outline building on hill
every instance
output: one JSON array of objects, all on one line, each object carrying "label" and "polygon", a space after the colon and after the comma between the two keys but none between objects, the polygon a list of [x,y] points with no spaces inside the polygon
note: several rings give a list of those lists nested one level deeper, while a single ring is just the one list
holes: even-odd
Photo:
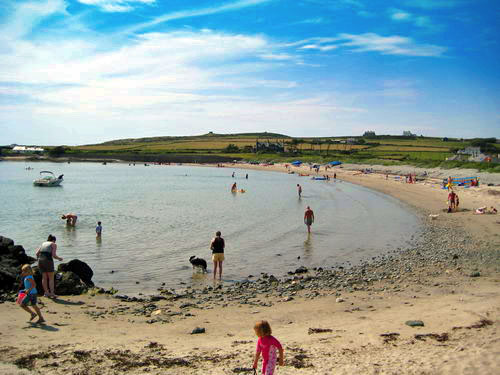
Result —
[{"label": "building on hill", "polygon": [[44,149],[40,147],[21,146],[15,146],[11,149],[15,153],[40,153],[44,152]]},{"label": "building on hill", "polygon": [[475,147],[469,146],[471,147],[466,147],[465,149],[461,150],[458,151],[457,154],[464,155],[468,155],[475,158],[479,156],[481,154],[481,150],[480,147]]},{"label": "building on hill", "polygon": [[416,134],[414,134],[410,131],[403,131],[403,136],[406,137],[416,137]]},{"label": "building on hill", "polygon": [[255,152],[269,152],[273,153],[280,152],[285,152],[285,145],[281,142],[274,142],[266,141],[262,142],[256,141]]}]

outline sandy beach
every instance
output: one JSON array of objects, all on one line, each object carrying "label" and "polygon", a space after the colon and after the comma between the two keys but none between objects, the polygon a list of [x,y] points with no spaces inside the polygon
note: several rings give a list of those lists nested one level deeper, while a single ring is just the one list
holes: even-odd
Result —
[{"label": "sandy beach", "polygon": [[[0,303],[0,374],[16,374],[250,374],[256,339],[252,328],[255,321],[266,318],[285,349],[285,366],[277,369],[276,374],[497,374],[500,367],[500,333],[498,329],[500,310],[500,215],[473,215],[473,210],[480,206],[500,206],[500,188],[483,185],[477,188],[457,188],[461,211],[449,214],[445,213],[447,193],[436,178],[409,185],[391,175],[387,180],[385,174],[363,174],[356,170],[332,169],[329,174],[337,173],[337,183],[352,182],[392,196],[414,207],[425,223],[425,230],[410,249],[375,258],[351,268],[326,266],[315,270],[296,270],[279,279],[271,275],[257,275],[249,282],[230,286],[217,284],[200,290],[159,290],[157,295],[139,298],[93,293],[54,300],[40,298],[47,325],[28,324],[28,315],[12,302]],[[263,169],[287,173],[284,165],[263,166],[227,165],[227,168]],[[310,173],[309,167],[292,168],[295,173]],[[205,333],[192,334],[194,328],[205,328]],[[410,321],[421,321],[423,326],[412,327]],[[299,183],[302,177],[296,176],[290,183]],[[431,221],[430,215],[440,215]]]}]

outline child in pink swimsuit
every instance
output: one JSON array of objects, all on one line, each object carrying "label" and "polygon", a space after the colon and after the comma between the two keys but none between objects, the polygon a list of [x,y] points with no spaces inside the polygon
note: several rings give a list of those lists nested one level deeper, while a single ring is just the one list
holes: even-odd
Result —
[{"label": "child in pink swimsuit", "polygon": [[[255,334],[259,337],[254,361],[253,368],[256,370],[261,353],[263,358],[262,375],[273,375],[277,361],[281,367],[284,363],[284,354],[283,349],[279,341],[271,335],[271,327],[267,321],[260,321],[255,324],[254,328]],[[277,352],[279,352],[279,356],[278,358]]]}]

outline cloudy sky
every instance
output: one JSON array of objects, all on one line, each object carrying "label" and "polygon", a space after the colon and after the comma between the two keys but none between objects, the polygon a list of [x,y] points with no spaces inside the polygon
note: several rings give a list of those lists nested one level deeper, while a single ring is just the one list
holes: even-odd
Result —
[{"label": "cloudy sky", "polygon": [[97,0],[5,0],[0,2],[0,144],[86,144],[121,138],[150,136],[263,131],[279,132],[294,136],[360,135],[367,129],[381,134],[401,134],[404,129],[431,136],[483,137],[500,135],[500,2],[487,0]]}]

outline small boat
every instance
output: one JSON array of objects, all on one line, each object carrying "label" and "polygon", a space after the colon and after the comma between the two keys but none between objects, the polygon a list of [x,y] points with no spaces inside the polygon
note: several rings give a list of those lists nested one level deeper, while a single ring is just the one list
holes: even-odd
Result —
[{"label": "small boat", "polygon": [[48,186],[46,187],[58,186],[62,183],[63,179],[63,175],[60,175],[60,176],[56,178],[52,171],[41,171],[40,174],[40,178],[33,181],[34,186]]}]

